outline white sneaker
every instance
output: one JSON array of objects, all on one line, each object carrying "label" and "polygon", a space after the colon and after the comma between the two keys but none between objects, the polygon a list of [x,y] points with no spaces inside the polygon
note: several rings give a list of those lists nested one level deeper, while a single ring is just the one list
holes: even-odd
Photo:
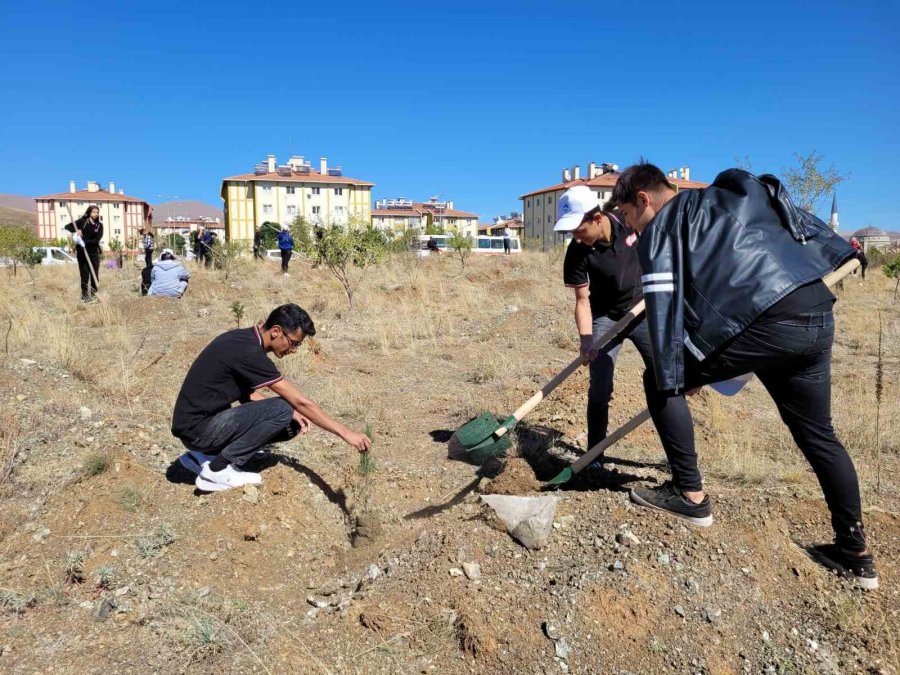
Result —
[{"label": "white sneaker", "polygon": [[262,480],[261,475],[257,473],[241,471],[230,464],[220,471],[211,471],[210,462],[206,461],[202,465],[194,485],[205,491],[219,491],[251,484],[261,484]]}]

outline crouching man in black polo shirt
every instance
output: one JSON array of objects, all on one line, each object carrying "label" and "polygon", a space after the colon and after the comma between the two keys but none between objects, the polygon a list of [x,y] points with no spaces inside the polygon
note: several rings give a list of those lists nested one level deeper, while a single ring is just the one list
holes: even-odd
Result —
[{"label": "crouching man in black polo shirt", "polygon": [[[637,235],[626,226],[623,218],[618,212],[602,210],[597,195],[587,186],[581,185],[570,188],[558,200],[558,220],[553,230],[573,233],[573,240],[568,247],[564,261],[564,284],[575,291],[575,321],[580,337],[582,357],[590,364],[590,381],[587,406],[588,448],[592,448],[606,437],[608,425],[608,408],[613,388],[614,368],[620,345],[599,356],[593,341],[616,323],[642,298],[641,273],[636,247]],[[646,320],[642,320],[631,332],[628,337],[638,350],[648,368],[651,364],[651,352]]]},{"label": "crouching man in black polo shirt", "polygon": [[[297,350],[305,338],[315,334],[315,327],[307,312],[295,304],[285,304],[273,310],[264,324],[245,329],[231,330],[214,339],[199,355],[189,370],[175,404],[171,431],[189,450],[179,458],[180,463],[197,474],[196,486],[203,491],[220,491],[249,484],[261,484],[261,476],[257,473],[242,471],[240,467],[267,444],[288,440],[298,433],[305,433],[311,423],[338,436],[362,453],[371,450],[371,441],[364,434],[353,431],[330,417],[314,402],[302,394],[282,376],[267,354],[271,352],[280,359]],[[278,396],[266,399],[259,391],[265,387]]]}]

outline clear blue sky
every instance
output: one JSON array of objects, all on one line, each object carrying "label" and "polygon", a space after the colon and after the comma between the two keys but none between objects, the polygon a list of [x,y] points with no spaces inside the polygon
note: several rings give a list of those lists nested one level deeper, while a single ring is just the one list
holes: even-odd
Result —
[{"label": "clear blue sky", "polygon": [[327,157],[348,175],[376,182],[374,197],[442,195],[485,219],[519,207],[518,194],[558,182],[561,167],[597,161],[627,165],[643,155],[664,169],[689,163],[695,179],[708,180],[746,154],[757,172],[778,172],[793,162],[793,153],[816,149],[850,177],[839,189],[842,230],[871,224],[900,230],[900,207],[896,198],[900,153],[900,2],[780,2],[509,3],[295,3],[202,2],[70,3],[40,1],[2,3],[0,143],[0,191],[33,195],[67,190],[69,179],[115,181],[129,193],[155,202],[159,193],[217,203],[221,177],[248,171],[267,154]]}]

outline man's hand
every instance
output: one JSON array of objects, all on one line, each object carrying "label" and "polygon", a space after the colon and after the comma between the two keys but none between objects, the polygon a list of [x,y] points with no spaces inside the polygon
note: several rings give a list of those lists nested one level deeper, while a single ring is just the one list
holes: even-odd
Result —
[{"label": "man's hand", "polygon": [[298,423],[300,427],[300,433],[304,434],[308,432],[310,424],[309,420],[298,412],[294,411],[292,416],[294,421]]},{"label": "man's hand", "polygon": [[580,335],[580,353],[584,363],[586,364],[594,360],[597,356],[599,351],[594,345],[594,335]]},{"label": "man's hand", "polygon": [[372,442],[365,434],[349,430],[342,436],[343,440],[350,445],[355,447],[359,453],[365,453],[370,451],[372,446]]}]

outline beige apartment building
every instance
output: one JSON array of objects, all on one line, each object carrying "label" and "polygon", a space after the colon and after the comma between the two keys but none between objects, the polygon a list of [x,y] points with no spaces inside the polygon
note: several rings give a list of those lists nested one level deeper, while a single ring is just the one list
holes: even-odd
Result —
[{"label": "beige apartment building", "polygon": [[372,212],[371,221],[374,227],[394,235],[401,234],[409,229],[416,229],[423,233],[429,226],[434,225],[448,233],[457,231],[474,238],[478,232],[478,215],[455,209],[453,201],[441,201],[435,196],[424,202],[416,202],[402,198],[379,200]]},{"label": "beige apartment building", "polygon": [[77,190],[75,181],[70,181],[68,192],[47,195],[35,198],[37,213],[37,236],[45,241],[67,237],[65,225],[83,216],[89,205],[96,205],[100,212],[100,218],[104,225],[104,237],[101,243],[104,248],[108,248],[111,241],[118,240],[124,244],[137,235],[141,229],[151,224],[152,212],[150,204],[139,198],[127,195],[121,190],[117,192],[115,182],[109,182],[108,190],[102,189],[97,181],[88,181],[85,190]]},{"label": "beige apartment building", "polygon": [[[564,237],[561,233],[553,233],[553,227],[556,221],[556,204],[559,198],[567,189],[576,185],[588,185],[598,196],[602,203],[609,199],[620,173],[618,164],[597,164],[591,161],[587,168],[587,174],[582,178],[580,166],[562,169],[562,182],[524,194],[519,197],[523,204],[524,236],[530,238],[539,238],[546,244],[562,241]],[[667,176],[676,189],[703,188],[708,184],[690,180],[690,167],[684,166],[679,169],[672,169],[667,172]]]},{"label": "beige apartment building", "polygon": [[330,225],[346,225],[351,222],[369,223],[371,208],[371,191],[374,183],[344,176],[341,166],[329,169],[326,158],[321,158],[317,171],[301,156],[292,156],[286,164],[278,165],[275,155],[268,155],[266,161],[256,165],[254,172],[225,178],[222,182],[221,194],[224,204],[226,239],[252,241],[255,229],[265,222],[288,225],[299,215],[312,224]]}]

